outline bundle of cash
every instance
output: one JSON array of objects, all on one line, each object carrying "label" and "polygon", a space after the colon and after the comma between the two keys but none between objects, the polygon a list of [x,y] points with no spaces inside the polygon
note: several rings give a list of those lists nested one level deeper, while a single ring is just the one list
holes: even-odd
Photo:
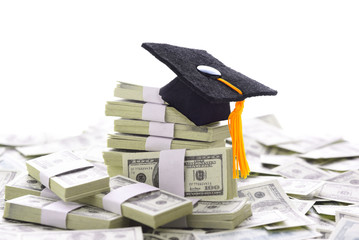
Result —
[{"label": "bundle of cash", "polygon": [[109,189],[109,177],[106,172],[105,172],[79,157],[70,151],[63,151],[60,152],[33,159],[26,162],[29,175],[30,175],[47,187],[63,200],[66,201],[73,201],[88,196],[105,191]]},{"label": "bundle of cash", "polygon": [[[129,226],[130,222],[129,220],[122,216],[93,206],[81,206],[68,213],[65,222],[66,229],[93,229],[116,228]],[[27,195],[7,201],[6,200],[4,212],[4,218],[47,225],[51,225],[51,219],[55,216],[50,215],[49,219],[45,218],[43,212],[45,207],[56,202],[54,199],[30,195]]]},{"label": "bundle of cash", "polygon": [[[183,139],[199,141],[211,142],[225,139],[231,136],[230,135],[228,129],[228,125],[217,123],[201,126],[196,126],[181,124],[174,124],[173,129],[173,138],[179,139]],[[142,120],[117,119],[113,122],[115,123],[114,130],[115,132],[131,134],[150,135],[150,130],[151,122]]]},{"label": "bundle of cash", "polygon": [[[107,144],[109,148],[123,149],[138,150],[147,150],[146,144],[148,136],[137,135],[123,134],[118,133],[114,134],[109,134],[109,138]],[[224,147],[225,145],[224,139],[211,142],[194,141],[190,140],[185,140],[173,139],[169,144],[171,149],[200,149],[207,148]],[[159,139],[165,139],[160,137],[155,137]],[[172,139],[166,138],[167,141]]]},{"label": "bundle of cash", "polygon": [[[192,201],[158,189],[159,190],[150,191],[130,198],[122,203],[117,204],[114,198],[114,202],[122,213],[123,216],[136,221],[153,228],[157,228],[174,220],[192,213]],[[93,196],[90,196],[79,200],[80,202],[99,207],[104,209],[104,199],[113,192],[129,185],[136,185],[138,182],[122,176],[117,176],[110,179],[111,192],[97,194]]]},{"label": "bundle of cash", "polygon": [[162,99],[158,93],[159,93],[159,88],[149,87],[145,87],[143,86],[130,83],[127,83],[119,81],[114,91],[114,96],[119,98],[133,100],[146,102],[150,99],[146,99],[146,90],[150,89],[151,93],[152,91],[150,102],[155,103],[163,104],[165,103]]},{"label": "bundle of cash", "polygon": [[[207,149],[187,150],[185,154],[184,164],[185,176],[184,182],[185,190],[184,197],[193,197],[201,199],[222,200],[231,199],[237,195],[236,188],[236,181],[232,177],[232,148],[215,148]],[[108,166],[108,171],[110,176],[120,174],[135,180],[149,184],[159,188],[159,162],[160,152],[145,152],[133,153],[111,150],[104,152],[104,158],[105,162]]]},{"label": "bundle of cash", "polygon": [[186,217],[187,227],[194,228],[217,229],[233,229],[246,219],[252,215],[251,208],[251,204],[245,199],[243,200],[219,201],[199,201],[193,209],[193,213]]},{"label": "bundle of cash", "polygon": [[[108,101],[106,105],[106,110],[105,112],[107,116],[111,116],[120,117],[128,119],[137,119],[142,120],[142,114],[145,102],[139,102],[127,100],[115,100],[113,101]],[[173,107],[165,105],[165,122],[185,124],[195,126],[195,124],[177,110]]]},{"label": "bundle of cash", "polygon": [[30,176],[27,174],[22,174],[22,175],[13,180],[5,185],[5,200],[10,200],[19,197],[27,195],[41,196],[49,198],[57,199],[61,199],[49,189],[47,188],[34,178]]}]

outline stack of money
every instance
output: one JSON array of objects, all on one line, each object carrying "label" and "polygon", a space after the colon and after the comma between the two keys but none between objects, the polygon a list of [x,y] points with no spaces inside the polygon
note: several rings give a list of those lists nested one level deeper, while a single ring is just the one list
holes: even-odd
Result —
[{"label": "stack of money", "polygon": [[[183,196],[211,200],[224,200],[231,199],[237,195],[237,191],[236,180],[232,178],[231,172],[232,164],[232,148],[225,148],[202,149],[192,150],[187,150],[185,154],[184,165],[185,174],[184,185],[185,192]],[[112,150],[104,152],[104,158],[105,162],[108,166],[108,171],[110,176],[122,175],[138,181],[146,183],[159,188],[159,162],[160,152],[140,152],[134,153]]]},{"label": "stack of money", "polygon": [[[103,209],[91,206],[80,206],[80,207],[71,211],[67,214],[65,226],[66,229],[95,229],[116,228],[129,226],[130,221],[122,216],[114,213],[103,210]],[[5,202],[4,217],[15,220],[47,225],[47,223],[44,219],[43,208],[56,202],[56,200],[39,196],[27,195],[16,198]]]},{"label": "stack of money", "polygon": [[[156,190],[141,194],[129,199],[123,203],[118,205],[118,207],[122,213],[122,215],[138,222],[153,228],[156,228],[182,217],[192,213],[192,201],[162,190]],[[138,182],[122,176],[117,176],[110,179],[111,192],[102,193],[87,197],[80,200],[80,202],[102,208],[104,208],[104,198],[110,193],[123,187],[130,185],[137,184]]]},{"label": "stack of money", "polygon": [[217,229],[233,229],[249,217],[252,216],[251,208],[251,204],[245,198],[244,200],[222,201],[199,201],[195,206],[192,213],[186,217],[186,221],[187,227],[194,228]]},{"label": "stack of money", "polygon": [[33,159],[26,162],[29,175],[39,181],[47,187],[60,198],[65,201],[72,201],[102,192],[108,190],[109,190],[109,176],[104,172],[76,155],[70,151],[64,151],[60,152]]},{"label": "stack of money", "polygon": [[[109,134],[108,147],[118,149],[149,150],[147,143],[149,136],[155,136],[161,139],[165,138],[169,138],[173,139],[168,147],[170,149],[179,149],[183,148],[190,149],[221,147],[225,146],[225,139],[229,137],[228,125],[216,123],[202,126],[197,126],[186,117],[174,108],[166,104],[161,98],[158,93],[159,89],[119,82],[115,90],[115,96],[122,99],[107,102],[106,107],[106,115],[121,117],[114,122],[116,134]],[[156,111],[161,108],[160,112]]]}]

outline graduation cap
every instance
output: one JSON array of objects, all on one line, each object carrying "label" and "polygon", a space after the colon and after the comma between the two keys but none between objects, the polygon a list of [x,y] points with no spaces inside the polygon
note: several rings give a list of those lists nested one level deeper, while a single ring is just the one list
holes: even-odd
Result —
[{"label": "graduation cap", "polygon": [[[242,133],[241,112],[242,114],[244,100],[248,97],[270,95],[277,95],[276,91],[232,69],[228,67],[207,52],[203,50],[180,47],[167,44],[149,43],[144,43],[141,45],[159,60],[169,67],[177,76],[177,77],[168,84],[160,89],[160,94],[162,99],[174,107],[197,125],[202,125],[222,120],[228,119],[229,129],[232,138],[233,156],[233,176],[238,179],[238,166],[241,170],[241,176],[245,178],[249,172],[249,168],[245,156]],[[229,102],[236,101],[236,106],[231,114]]]}]

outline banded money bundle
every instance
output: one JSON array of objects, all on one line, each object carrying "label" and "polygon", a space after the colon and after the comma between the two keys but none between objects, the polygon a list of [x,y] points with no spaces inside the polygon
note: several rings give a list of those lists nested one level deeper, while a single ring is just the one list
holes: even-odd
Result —
[{"label": "banded money bundle", "polygon": [[[16,198],[5,202],[4,218],[53,226],[66,229],[93,229],[116,228],[129,226],[130,220],[122,216],[96,207],[83,205],[70,202],[67,203],[49,198],[38,196],[27,195]],[[68,213],[61,217],[60,215],[64,215],[60,211],[70,207]]]},{"label": "banded money bundle", "polygon": [[93,165],[87,161],[82,159],[70,151],[63,151],[30,160],[26,162],[29,175],[39,181],[48,188],[60,198],[65,201],[73,201],[88,196],[108,190],[109,190],[109,177],[105,172]]},{"label": "banded money bundle", "polygon": [[108,101],[106,105],[106,115],[123,117],[114,121],[114,130],[118,133],[109,135],[108,144],[109,148],[153,151],[167,149],[195,149],[221,147],[225,146],[225,139],[229,137],[228,126],[215,123],[203,126],[195,126],[189,119],[172,107],[167,105],[161,98],[158,93],[160,89],[146,87],[120,82],[115,89],[115,96],[122,100]]},{"label": "banded money bundle", "polygon": [[[232,167],[232,148],[216,148],[206,149],[188,150],[185,152],[184,165],[184,177],[183,181],[184,187],[184,196],[202,199],[217,200],[224,200],[231,199],[237,195],[236,186],[236,181],[231,177]],[[167,161],[160,157],[160,152],[139,152],[135,153],[112,150],[110,151],[105,151],[103,156],[106,164],[108,165],[108,171],[110,176],[123,175],[132,179],[149,184],[153,186],[159,187],[159,182],[160,174],[159,167],[162,166],[159,161]]]},{"label": "banded money bundle", "polygon": [[191,228],[218,229],[233,229],[249,217],[252,216],[251,205],[246,199],[242,200],[238,200],[224,201],[198,201],[194,207],[193,213],[187,216],[186,217],[185,221],[181,222],[177,221],[169,224],[170,227]]},{"label": "banded money bundle", "polygon": [[[146,184],[140,183],[128,178],[121,176],[117,176],[110,179],[111,192],[102,193],[87,197],[80,200],[83,203],[106,209],[113,212],[120,213],[124,216],[148,226],[155,228],[192,213],[192,201],[165,191],[152,187]],[[127,198],[127,192],[135,192],[135,194]]]}]

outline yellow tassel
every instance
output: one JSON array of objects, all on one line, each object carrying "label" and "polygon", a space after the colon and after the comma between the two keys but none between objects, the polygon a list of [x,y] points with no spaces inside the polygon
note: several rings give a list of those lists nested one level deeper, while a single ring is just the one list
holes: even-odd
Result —
[{"label": "yellow tassel", "polygon": [[[244,100],[235,103],[235,109],[231,113],[228,118],[229,131],[232,139],[233,161],[233,178],[239,178],[239,170],[240,170],[242,178],[246,178],[249,174],[250,170],[246,158],[243,139],[241,115],[243,111],[244,105]],[[228,82],[221,78],[218,78],[218,80],[230,87],[242,95],[242,91],[237,88]]]}]

